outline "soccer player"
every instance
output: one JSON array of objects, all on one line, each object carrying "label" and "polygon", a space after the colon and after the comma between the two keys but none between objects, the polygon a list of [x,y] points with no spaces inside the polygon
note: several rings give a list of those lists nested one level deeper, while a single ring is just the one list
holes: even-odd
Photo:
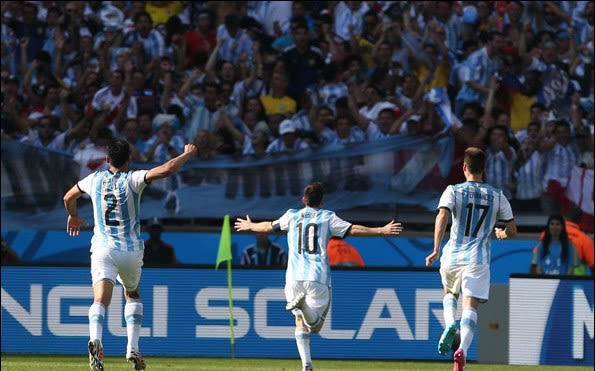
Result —
[{"label": "soccer player", "polygon": [[76,183],[64,196],[64,202],[68,213],[67,232],[70,236],[77,236],[85,222],[77,213],[77,199],[85,193],[91,197],[94,217],[94,229],[91,244],[91,271],[93,286],[94,301],[89,310],[89,320],[90,340],[88,344],[90,367],[93,371],[103,371],[102,329],[106,311],[110,303],[116,278],[124,286],[126,299],[125,312],[128,339],[126,359],[137,370],[145,369],[145,362],[139,351],[139,338],[143,312],[143,307],[138,290],[143,262],[144,242],[141,236],[139,210],[142,191],[151,181],[171,176],[198,151],[192,143],[185,145],[183,153],[159,166],[149,170],[129,171],[131,155],[129,144],[125,140],[112,139],[108,145],[108,170],[96,171]]},{"label": "soccer player", "polygon": [[[444,355],[450,350],[459,325],[455,321],[458,296],[462,291],[463,309],[460,325],[460,344],[454,353],[454,371],[461,371],[465,368],[467,352],[473,338],[477,322],[477,310],[479,303],[488,301],[490,284],[490,236],[493,229],[497,238],[501,240],[515,235],[517,230],[509,202],[502,191],[482,181],[486,160],[486,153],[477,147],[469,147],[464,154],[463,171],[467,182],[448,186],[442,195],[438,207],[438,213],[435,223],[433,252],[426,257],[426,266],[430,266],[440,256],[440,245],[445,233],[450,213],[453,218],[449,240],[446,244],[440,262],[440,273],[445,295],[443,299],[444,315],[446,327],[439,341],[438,352]],[[505,223],[505,228],[494,228],[498,221]]]},{"label": "soccer player", "polygon": [[296,323],[295,336],[304,371],[312,371],[312,360],[310,354],[310,332],[316,333],[321,330],[330,304],[330,268],[326,249],[330,238],[334,236],[343,238],[348,235],[398,235],[402,230],[401,224],[392,221],[382,227],[372,228],[347,222],[338,217],[333,211],[322,209],[323,201],[323,188],[321,183],[315,182],[305,187],[302,200],[305,207],[301,209],[289,209],[278,220],[253,223],[248,215],[245,219],[238,218],[235,224],[236,231],[249,231],[264,233],[287,231],[288,249],[289,258],[286,273],[285,295],[287,302],[286,308],[294,314]]}]

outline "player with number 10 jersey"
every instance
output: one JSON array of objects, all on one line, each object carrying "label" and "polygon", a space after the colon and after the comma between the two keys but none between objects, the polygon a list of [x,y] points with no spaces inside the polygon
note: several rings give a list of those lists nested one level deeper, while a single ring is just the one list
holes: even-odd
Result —
[{"label": "player with number 10 jersey", "polygon": [[281,217],[272,223],[273,231],[287,231],[287,236],[289,255],[285,281],[315,281],[330,286],[330,273],[327,247],[329,239],[334,236],[344,238],[352,224],[341,219],[332,211],[307,207],[301,209],[290,209]]}]

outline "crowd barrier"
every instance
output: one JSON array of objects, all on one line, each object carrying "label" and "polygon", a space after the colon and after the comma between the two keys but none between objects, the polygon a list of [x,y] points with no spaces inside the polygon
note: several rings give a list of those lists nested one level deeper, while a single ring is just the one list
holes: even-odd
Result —
[{"label": "crowd barrier", "polygon": [[[445,136],[433,139],[401,136],[369,142],[347,145],[334,145],[315,150],[308,150],[296,153],[272,155],[257,158],[249,156],[233,157],[222,156],[211,160],[192,160],[173,178],[155,182],[146,189],[141,206],[143,217],[220,218],[224,215],[250,215],[257,218],[271,218],[279,216],[289,208],[301,206],[300,197],[304,186],[314,180],[323,182],[326,188],[325,207],[337,211],[372,205],[418,205],[433,211],[444,188],[451,168],[454,142],[452,137]],[[70,155],[34,147],[13,141],[3,140],[1,161],[2,193],[2,230],[30,229],[33,225],[39,229],[58,229],[63,227],[65,213],[62,198],[65,192],[78,180],[95,169],[105,166],[105,155],[81,165]],[[93,220],[90,202],[84,198],[79,201],[79,214],[88,220]],[[134,163],[131,168],[146,169],[158,164],[153,163]],[[172,197],[177,198],[177,202],[166,203]]]}]

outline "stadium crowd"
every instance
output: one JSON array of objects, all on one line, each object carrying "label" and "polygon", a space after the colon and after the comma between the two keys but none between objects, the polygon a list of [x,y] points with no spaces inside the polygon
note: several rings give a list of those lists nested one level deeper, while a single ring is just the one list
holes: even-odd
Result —
[{"label": "stadium crowd", "polygon": [[333,144],[372,141],[395,135],[453,135],[456,141],[451,183],[464,181],[461,164],[464,149],[473,145],[486,149],[488,156],[486,181],[503,189],[517,210],[541,209],[547,215],[564,210],[564,191],[574,164],[593,169],[593,2],[584,1],[214,1],[2,1],[2,138],[72,154],[82,165],[103,153],[110,137],[122,137],[131,144],[134,162],[165,161],[182,153],[185,143],[196,143],[201,160],[224,154],[260,156],[275,152],[296,151]]}]

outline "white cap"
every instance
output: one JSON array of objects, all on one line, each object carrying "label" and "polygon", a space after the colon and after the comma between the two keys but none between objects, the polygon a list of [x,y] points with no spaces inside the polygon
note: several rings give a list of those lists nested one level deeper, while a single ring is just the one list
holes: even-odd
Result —
[{"label": "white cap", "polygon": [[294,125],[292,121],[285,119],[287,120],[283,120],[280,124],[279,131],[280,135],[283,135],[289,133],[294,133],[296,130]]}]

